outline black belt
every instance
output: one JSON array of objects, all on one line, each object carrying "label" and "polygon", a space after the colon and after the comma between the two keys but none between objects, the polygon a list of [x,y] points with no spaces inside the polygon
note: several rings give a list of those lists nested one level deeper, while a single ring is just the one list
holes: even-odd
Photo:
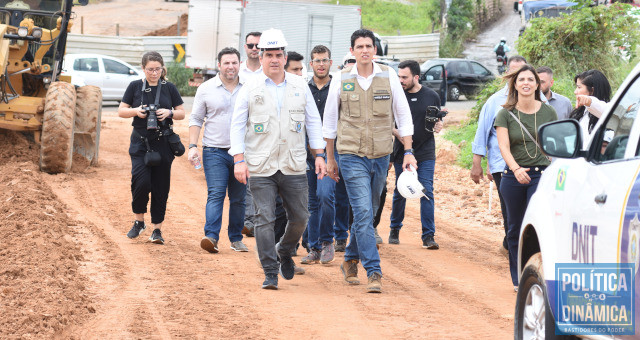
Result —
[{"label": "black belt", "polygon": [[229,148],[225,148],[215,147],[203,146],[203,149],[211,148],[213,149],[217,149],[225,151],[229,152],[228,151],[231,149]]},{"label": "black belt", "polygon": [[[528,168],[530,169],[529,172],[538,172],[543,173],[547,166],[521,166],[521,168]],[[506,168],[504,171],[504,174],[512,173],[514,172],[510,169]]]}]

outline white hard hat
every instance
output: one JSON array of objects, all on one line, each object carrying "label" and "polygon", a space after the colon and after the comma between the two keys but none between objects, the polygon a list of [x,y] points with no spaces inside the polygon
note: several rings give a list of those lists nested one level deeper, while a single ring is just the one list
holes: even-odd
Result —
[{"label": "white hard hat", "polygon": [[607,142],[611,142],[614,137],[614,131],[612,130],[606,130],[603,139],[603,141]]},{"label": "white hard hat", "polygon": [[343,60],[342,65],[345,65],[349,60],[353,60],[355,63],[355,57],[349,52],[344,56]]},{"label": "white hard hat", "polygon": [[412,165],[410,170],[404,170],[400,175],[397,182],[397,187],[398,191],[403,197],[408,199],[413,198],[420,198],[424,196],[425,198],[429,199],[424,192],[425,189],[418,179],[418,175]]},{"label": "white hard hat", "polygon": [[258,48],[263,49],[270,49],[283,48],[287,46],[287,43],[281,30],[272,28],[262,32],[258,46]]}]

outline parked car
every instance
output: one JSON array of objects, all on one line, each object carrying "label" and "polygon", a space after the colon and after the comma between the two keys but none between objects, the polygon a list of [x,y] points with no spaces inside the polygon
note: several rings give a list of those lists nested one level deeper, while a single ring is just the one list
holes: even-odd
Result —
[{"label": "parked car", "polygon": [[[640,314],[635,310],[640,294],[637,284],[640,259],[640,121],[640,65],[637,65],[620,87],[590,134],[586,134],[575,120],[570,119],[548,123],[539,128],[538,139],[544,152],[555,159],[543,172],[537,188],[528,205],[521,228],[518,254],[519,284],[515,315],[515,339],[557,339],[556,331],[591,339],[619,339],[622,334],[630,335],[624,339],[639,339],[636,329]],[[604,271],[608,282],[616,283],[616,289],[606,289],[612,286],[599,283]],[[628,315],[620,319],[623,305]],[[592,314],[606,309],[612,312],[605,314]],[[626,277],[627,286],[622,285],[622,274]],[[590,319],[584,315],[597,315]]]},{"label": "parked car", "polygon": [[124,93],[129,83],[134,80],[143,78],[143,72],[129,64],[117,58],[104,55],[94,54],[66,54],[61,73],[72,77],[72,83],[77,86],[86,85],[93,85],[102,88],[103,100],[121,100]]},{"label": "parked car", "polygon": [[399,65],[401,61],[396,59],[381,57],[374,59],[375,62],[380,64],[385,65],[392,68],[398,73],[398,65]]},{"label": "parked car", "polygon": [[[496,78],[490,70],[478,62],[473,60],[450,58],[431,59],[421,65],[421,83],[433,89],[441,95],[441,99],[446,94],[446,99],[454,101],[458,100],[461,94],[469,97],[476,94],[488,83]],[[442,86],[442,79],[446,79],[446,88]]]}]

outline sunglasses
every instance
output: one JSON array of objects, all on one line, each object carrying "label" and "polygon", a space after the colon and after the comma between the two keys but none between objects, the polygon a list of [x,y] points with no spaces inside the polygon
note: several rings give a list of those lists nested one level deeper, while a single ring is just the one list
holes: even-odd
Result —
[{"label": "sunglasses", "polygon": [[247,43],[246,46],[250,49],[254,49],[254,46],[256,49],[258,44],[251,44]]}]

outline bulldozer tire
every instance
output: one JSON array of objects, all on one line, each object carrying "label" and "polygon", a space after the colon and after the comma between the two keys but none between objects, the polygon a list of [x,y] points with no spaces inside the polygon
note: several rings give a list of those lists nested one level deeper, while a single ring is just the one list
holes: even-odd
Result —
[{"label": "bulldozer tire", "polygon": [[74,135],[76,95],[74,86],[68,83],[62,82],[52,82],[46,94],[43,118],[41,140],[40,165],[41,170],[50,173],[63,173],[70,170],[72,163],[73,143]]},{"label": "bulldozer tire", "polygon": [[83,86],[76,89],[75,120],[74,145],[74,151],[87,159],[91,165],[96,165],[98,161],[99,146],[101,119],[102,103],[102,97],[101,88],[94,86]]}]

